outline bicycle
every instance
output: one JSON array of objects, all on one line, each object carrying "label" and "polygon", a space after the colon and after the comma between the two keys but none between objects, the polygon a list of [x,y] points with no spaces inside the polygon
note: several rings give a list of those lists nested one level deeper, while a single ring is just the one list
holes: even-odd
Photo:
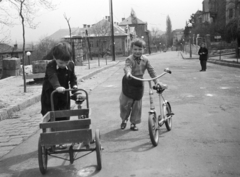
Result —
[{"label": "bicycle", "polygon": [[[164,98],[162,94],[165,89],[167,89],[167,85],[166,84],[162,84],[161,87],[157,86],[152,86],[152,81],[161,77],[168,73],[169,74],[171,74],[172,73],[170,69],[169,68],[165,68],[163,73],[160,75],[154,78],[148,79],[144,79],[138,78],[130,74],[130,78],[131,76],[132,78],[143,82],[147,81],[149,84],[149,91],[150,107],[148,119],[148,128],[151,141],[154,146],[157,146],[159,141],[159,133],[160,128],[164,123],[165,125],[167,130],[170,131],[172,128],[172,117],[174,114],[172,111],[170,103],[166,100]],[[153,90],[156,90],[157,93],[159,98],[160,115],[158,117],[157,115],[153,101]]]}]

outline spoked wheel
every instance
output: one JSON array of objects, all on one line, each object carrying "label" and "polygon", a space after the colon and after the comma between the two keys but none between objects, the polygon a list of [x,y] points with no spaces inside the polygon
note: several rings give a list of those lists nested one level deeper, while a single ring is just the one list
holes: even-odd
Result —
[{"label": "spoked wheel", "polygon": [[101,170],[102,169],[102,165],[101,152],[101,148],[100,137],[100,133],[98,129],[95,131],[95,139],[96,149],[97,163],[97,170]]},{"label": "spoked wheel", "polygon": [[168,131],[170,131],[172,128],[172,115],[170,115],[171,111],[171,108],[170,103],[167,103],[166,106],[166,115],[164,116],[169,116],[169,118],[165,121],[165,125]]},{"label": "spoked wheel", "polygon": [[47,163],[48,159],[47,150],[45,147],[46,146],[41,146],[40,142],[40,138],[39,137],[38,148],[38,160],[40,172],[43,174],[45,174],[47,170]]},{"label": "spoked wheel", "polygon": [[158,122],[157,118],[155,114],[150,114],[148,120],[148,128],[151,141],[153,145],[153,146],[157,146],[159,141],[159,131]]}]

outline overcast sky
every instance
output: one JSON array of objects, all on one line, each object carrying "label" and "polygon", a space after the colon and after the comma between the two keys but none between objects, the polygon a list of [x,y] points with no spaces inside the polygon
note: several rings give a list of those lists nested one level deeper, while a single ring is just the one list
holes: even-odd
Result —
[{"label": "overcast sky", "polygon": [[[128,18],[133,8],[137,17],[143,21],[148,23],[148,29],[157,28],[163,31],[167,30],[166,29],[166,18],[169,14],[172,24],[172,29],[184,28],[186,21],[190,18],[191,14],[196,12],[198,10],[202,10],[202,0],[113,0],[113,17],[115,22],[120,22],[123,17]],[[35,19],[35,22],[39,24],[35,30],[26,28],[26,39],[28,43],[33,41],[37,41],[40,39],[50,35],[60,29],[64,29],[68,28],[67,23],[63,16],[64,13],[71,18],[70,21],[71,27],[81,27],[85,24],[93,24],[99,21],[109,14],[109,0],[51,0],[58,3],[56,10],[52,11],[48,11],[44,10],[38,13],[38,15]],[[22,30],[19,19],[19,24],[11,28],[11,39],[10,43],[12,44],[16,42],[18,43],[22,43]]]}]

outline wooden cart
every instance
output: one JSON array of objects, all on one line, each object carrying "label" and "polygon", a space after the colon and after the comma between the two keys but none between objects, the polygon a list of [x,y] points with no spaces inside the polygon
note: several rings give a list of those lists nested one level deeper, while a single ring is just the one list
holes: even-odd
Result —
[{"label": "wooden cart", "polygon": [[[53,98],[53,94],[57,91],[53,91],[51,98],[52,111],[48,112],[43,118],[43,120],[40,124],[40,128],[42,129],[42,133],[40,135],[38,145],[38,158],[40,173],[45,174],[47,170],[48,156],[50,156],[70,161],[71,164],[76,160],[96,150],[97,165],[97,169],[101,170],[102,166],[101,153],[102,149],[100,141],[100,133],[98,129],[95,131],[95,135],[93,139],[91,126],[91,120],[89,116],[89,104],[88,95],[86,91],[82,89],[77,89],[85,94],[86,98],[86,102],[87,108],[82,110],[80,105],[78,109],[70,110],[54,111]],[[69,153],[69,158],[63,158],[56,155],[57,154],[61,154],[64,153]],[[70,117],[70,119],[65,121],[55,121],[56,118],[60,118],[63,117]],[[58,149],[55,147],[62,144],[68,145],[66,149]],[[79,157],[78,156],[77,152],[84,152],[82,151],[89,152]],[[78,118],[75,120],[70,120],[74,116]],[[73,91],[71,88],[65,91]],[[78,101],[79,106],[84,100],[79,103]]]}]

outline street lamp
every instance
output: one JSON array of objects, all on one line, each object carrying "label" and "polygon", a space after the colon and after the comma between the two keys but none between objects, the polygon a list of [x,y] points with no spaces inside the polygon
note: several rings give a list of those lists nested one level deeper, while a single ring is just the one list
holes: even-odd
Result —
[{"label": "street lamp", "polygon": [[28,63],[30,66],[30,58],[31,52],[29,50],[26,54],[28,57]]}]

